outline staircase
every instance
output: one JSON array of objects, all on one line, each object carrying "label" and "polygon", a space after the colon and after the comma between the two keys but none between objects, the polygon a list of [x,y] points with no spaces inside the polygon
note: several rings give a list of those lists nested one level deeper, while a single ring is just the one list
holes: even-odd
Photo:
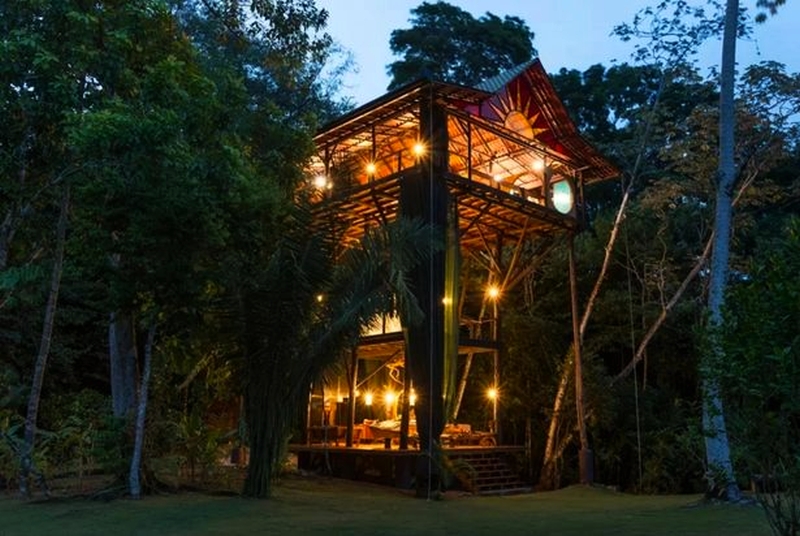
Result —
[{"label": "staircase", "polygon": [[448,456],[451,462],[453,471],[464,489],[480,495],[528,493],[532,490],[531,486],[523,481],[521,474],[514,457],[515,452],[506,451],[499,449],[487,449],[473,450],[448,450]]}]

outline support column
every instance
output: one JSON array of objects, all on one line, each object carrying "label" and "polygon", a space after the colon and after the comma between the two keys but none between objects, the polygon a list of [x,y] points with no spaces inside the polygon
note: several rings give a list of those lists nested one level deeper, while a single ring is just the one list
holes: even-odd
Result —
[{"label": "support column", "polygon": [[399,446],[399,450],[407,450],[409,446],[410,414],[411,406],[410,402],[411,388],[411,376],[406,370],[404,377],[402,403],[402,409]]},{"label": "support column", "polygon": [[[441,250],[431,252],[427,262],[419,266],[409,274],[410,285],[425,316],[420,324],[406,326],[406,370],[416,388],[417,396],[415,412],[421,452],[416,469],[417,497],[428,497],[437,492],[440,484],[439,465],[439,441],[444,425],[443,379],[444,375],[444,313],[442,301],[445,278],[445,251]],[[433,226],[435,235],[431,235],[431,247],[435,238],[440,243],[447,221],[448,195],[445,174],[448,168],[448,141],[446,111],[435,103],[432,94],[420,104],[420,121],[419,140],[425,147],[425,153],[420,157],[415,172],[400,180],[400,212],[404,217],[419,218]]]},{"label": "support column", "polygon": [[497,302],[500,296],[495,296],[491,298],[492,302],[492,340],[496,347],[493,352],[493,375],[492,412],[492,423],[489,430],[494,434],[499,442],[498,400],[500,395],[499,388],[500,383],[499,364],[499,349],[498,345],[499,335],[499,328],[498,324],[499,320]]},{"label": "support column", "polygon": [[355,393],[356,389],[358,374],[358,363],[357,350],[355,347],[351,350],[350,363],[348,370],[348,419],[346,431],[346,447],[352,447],[354,443],[354,429],[356,410],[356,397]]}]

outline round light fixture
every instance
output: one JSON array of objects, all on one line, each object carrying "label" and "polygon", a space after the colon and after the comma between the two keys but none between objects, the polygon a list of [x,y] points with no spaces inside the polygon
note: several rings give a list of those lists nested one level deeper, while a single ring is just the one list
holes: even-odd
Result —
[{"label": "round light fixture", "polygon": [[561,180],[563,181],[554,182],[551,187],[552,205],[557,211],[563,214],[570,214],[574,207],[574,195],[571,183],[567,180]]}]

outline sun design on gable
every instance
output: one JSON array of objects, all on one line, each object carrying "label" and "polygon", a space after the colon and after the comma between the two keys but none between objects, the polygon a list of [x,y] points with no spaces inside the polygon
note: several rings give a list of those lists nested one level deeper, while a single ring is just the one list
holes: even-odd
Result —
[{"label": "sun design on gable", "polygon": [[529,87],[523,92],[523,84],[519,82],[512,84],[488,103],[493,113],[502,120],[506,128],[528,139],[536,139],[539,135],[549,130],[545,127],[537,126],[541,114],[534,103]]}]

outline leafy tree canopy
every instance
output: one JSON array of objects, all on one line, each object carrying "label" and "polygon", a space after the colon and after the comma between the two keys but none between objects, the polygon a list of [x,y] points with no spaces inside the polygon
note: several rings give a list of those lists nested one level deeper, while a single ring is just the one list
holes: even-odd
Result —
[{"label": "leafy tree canopy", "polygon": [[412,10],[411,28],[394,30],[391,35],[390,46],[394,54],[403,58],[387,66],[392,79],[389,90],[428,75],[442,81],[467,85],[486,79],[536,56],[537,52],[532,43],[534,34],[520,17],[512,16],[499,17],[489,12],[477,19],[467,12],[446,2],[441,1],[434,3],[424,2]]}]

